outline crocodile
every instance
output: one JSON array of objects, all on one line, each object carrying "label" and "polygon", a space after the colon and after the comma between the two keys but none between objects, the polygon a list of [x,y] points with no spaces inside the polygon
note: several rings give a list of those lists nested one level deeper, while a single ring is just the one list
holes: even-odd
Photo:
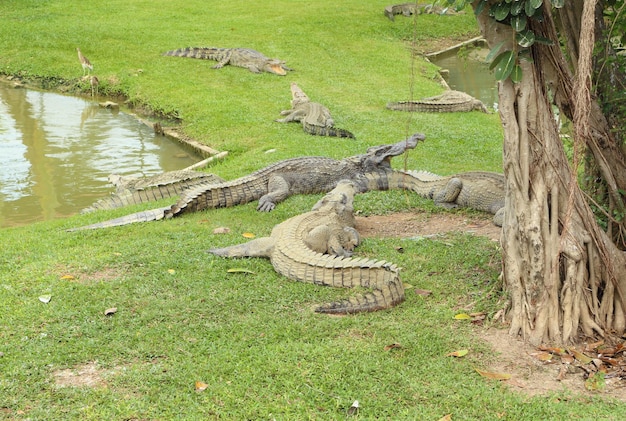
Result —
[{"label": "crocodile", "polygon": [[423,14],[438,14],[442,15],[449,14],[456,14],[457,12],[451,9],[432,4],[416,4],[416,2],[409,3],[406,3],[386,6],[384,9],[384,13],[391,21],[395,21],[395,15],[400,15],[407,16]]},{"label": "crocodile", "polygon": [[392,102],[387,104],[387,109],[398,111],[436,112],[467,112],[476,110],[488,113],[487,107],[479,100],[464,92],[453,90],[447,90],[442,94],[437,96],[429,97],[414,101],[408,101]]},{"label": "crocodile", "polygon": [[369,147],[366,153],[338,160],[326,157],[300,157],[283,160],[243,177],[222,183],[204,182],[183,191],[178,202],[170,206],[132,214],[111,220],[73,229],[70,231],[101,228],[175,217],[191,212],[215,208],[229,207],[258,200],[257,210],[266,212],[274,209],[277,204],[293,194],[325,193],[333,189],[341,179],[351,179],[357,186],[359,192],[395,188],[397,181],[390,184],[385,176],[396,171],[391,168],[391,158],[416,147],[417,143],[425,139],[425,135],[417,133],[408,138],[394,144]]},{"label": "crocodile", "polygon": [[336,187],[317,203],[311,211],[293,217],[275,226],[269,237],[259,238],[243,244],[208,250],[215,255],[225,257],[264,257],[269,258],[275,270],[288,278],[303,282],[336,287],[361,287],[371,290],[364,294],[316,307],[315,312],[331,314],[346,314],[387,309],[404,301],[404,287],[399,276],[400,269],[394,264],[386,261],[351,257],[354,249],[359,243],[358,233],[354,228],[353,198],[358,189],[354,182],[346,180],[338,183]]},{"label": "crocodile", "polygon": [[197,171],[183,170],[177,170],[158,174],[149,177],[133,178],[128,178],[113,174],[109,176],[109,181],[117,187],[116,191],[109,196],[99,200],[90,206],[82,210],[81,213],[86,213],[104,209],[114,209],[130,205],[144,203],[172,197],[179,196],[183,191],[201,183],[211,182],[215,184],[224,182],[223,179],[214,174]]},{"label": "crocodile", "polygon": [[503,175],[495,172],[472,171],[460,173],[448,176],[441,176],[425,171],[407,171],[406,174],[412,177],[403,180],[403,188],[411,190],[423,197],[433,200],[436,205],[448,208],[454,208],[465,207],[494,214],[493,221],[495,225],[502,226],[504,219],[505,180]]},{"label": "crocodile", "polygon": [[331,116],[329,109],[321,104],[316,102],[312,102],[297,84],[292,82],[291,87],[292,99],[291,103],[292,109],[285,110],[280,113],[285,118],[274,120],[281,123],[296,122],[301,122],[304,131],[309,134],[321,136],[329,136],[351,138],[356,138],[353,134],[346,130],[334,127],[334,121]]},{"label": "crocodile", "polygon": [[282,76],[286,75],[287,71],[294,70],[285,66],[285,61],[267,57],[263,54],[255,50],[247,48],[227,48],[205,47],[188,47],[165,52],[163,55],[185,57],[200,59],[213,60],[219,63],[212,68],[217,69],[229,65],[246,68],[254,73],[258,73],[267,72]]}]

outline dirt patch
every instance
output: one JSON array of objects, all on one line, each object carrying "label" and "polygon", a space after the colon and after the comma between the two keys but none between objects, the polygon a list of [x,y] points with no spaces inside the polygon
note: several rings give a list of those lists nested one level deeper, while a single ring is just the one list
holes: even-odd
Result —
[{"label": "dirt patch", "polygon": [[375,215],[356,218],[356,228],[362,237],[393,237],[402,238],[433,235],[451,232],[464,232],[487,237],[495,241],[499,241],[501,229],[493,224],[491,217],[487,216],[469,217],[465,215],[453,214],[431,214],[423,212],[405,212],[383,215]]},{"label": "dirt patch", "polygon": [[58,370],[52,373],[55,380],[55,385],[59,387],[85,387],[96,388],[103,387],[107,384],[104,379],[105,371],[100,369],[95,362],[89,362],[89,363],[69,369]]}]

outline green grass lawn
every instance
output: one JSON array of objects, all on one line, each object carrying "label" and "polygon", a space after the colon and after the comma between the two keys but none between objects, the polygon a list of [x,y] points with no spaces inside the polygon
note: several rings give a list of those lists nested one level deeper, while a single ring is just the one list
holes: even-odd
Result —
[{"label": "green grass lawn", "polygon": [[[171,220],[96,231],[68,233],[64,230],[131,212],[124,208],[0,231],[0,419],[61,420],[206,420],[324,420],[343,419],[355,399],[362,407],[353,419],[436,420],[450,413],[454,420],[622,419],[626,405],[601,398],[570,394],[530,397],[509,391],[503,384],[480,377],[476,372],[499,357],[475,336],[477,327],[452,317],[460,311],[496,311],[500,249],[486,238],[456,233],[428,239],[365,239],[356,255],[388,260],[401,265],[403,281],[411,286],[403,304],[387,311],[334,318],[312,312],[314,306],[354,293],[294,282],[276,274],[268,261],[260,259],[228,260],[209,256],[206,249],[243,242],[244,231],[264,237],[280,221],[310,209],[320,196],[292,196],[270,213],[256,213],[255,204],[191,214]],[[129,103],[180,123],[187,134],[230,155],[207,170],[230,180],[281,159],[303,155],[348,156],[364,152],[368,146],[396,142],[417,131],[427,134],[427,140],[393,165],[445,174],[466,170],[500,170],[502,129],[497,114],[413,115],[385,110],[386,102],[440,93],[435,67],[419,58],[412,60],[405,40],[478,34],[472,13],[452,17],[428,16],[391,22],[382,13],[387,1],[232,1],[110,0],[106,2],[15,0],[0,2],[0,72],[60,90],[89,92],[75,53],[78,46],[92,62],[104,93],[126,97]],[[212,70],[213,62],[161,56],[164,51],[189,46],[248,47],[282,59],[295,71],[284,78],[233,67]],[[331,108],[337,126],[354,132],[358,140],[311,137],[297,125],[273,122],[290,103],[289,83],[297,82],[310,98]],[[399,192],[375,192],[357,196],[354,207],[367,215],[419,208],[441,213],[427,201]],[[469,355],[456,359],[445,355],[466,348]],[[213,235],[214,227],[229,226],[230,234]],[[244,268],[254,273],[227,273],[229,268]],[[417,288],[433,291],[428,297],[415,294]],[[104,315],[105,310],[116,307],[114,315]],[[197,381],[208,387],[196,392]]]}]

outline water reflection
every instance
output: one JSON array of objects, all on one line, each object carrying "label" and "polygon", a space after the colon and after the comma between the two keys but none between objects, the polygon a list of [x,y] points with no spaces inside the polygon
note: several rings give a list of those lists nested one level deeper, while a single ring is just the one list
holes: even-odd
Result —
[{"label": "water reflection", "polygon": [[487,107],[497,109],[498,96],[497,85],[493,72],[489,70],[489,65],[484,62],[484,57],[488,51],[483,49],[476,49],[471,53],[471,57],[458,57],[457,50],[431,58],[432,62],[443,69],[449,70],[449,74],[446,80],[451,89],[457,90],[465,92],[482,101]]},{"label": "water reflection", "polygon": [[76,213],[112,190],[106,178],[112,173],[140,176],[185,168],[201,158],[176,142],[161,136],[155,135],[153,131],[129,115],[101,108],[95,103],[79,98],[32,90],[14,88],[0,83],[0,227],[23,225],[37,221],[65,217]]}]

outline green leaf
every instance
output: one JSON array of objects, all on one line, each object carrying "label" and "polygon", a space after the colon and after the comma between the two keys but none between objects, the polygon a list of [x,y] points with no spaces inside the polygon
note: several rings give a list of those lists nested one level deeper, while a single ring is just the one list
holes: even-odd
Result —
[{"label": "green leaf", "polygon": [[525,29],[527,23],[527,19],[525,15],[521,15],[517,16],[513,16],[511,19],[511,27],[517,32],[519,32]]},{"label": "green leaf", "polygon": [[564,0],[552,0],[551,3],[555,8],[562,8],[564,5]]},{"label": "green leaf", "polygon": [[530,0],[529,2],[534,9],[537,9],[542,6],[543,2],[543,0]]},{"label": "green leaf", "polygon": [[229,273],[245,273],[254,274],[254,272],[250,270],[243,268],[231,268],[226,271]]},{"label": "green leaf", "polygon": [[510,4],[502,3],[498,3],[495,7],[493,11],[494,13],[494,18],[498,21],[502,21],[508,17],[510,12],[510,8],[511,8]]},{"label": "green leaf", "polygon": [[538,43],[546,45],[554,45],[554,42],[551,40],[547,38],[539,36],[535,36],[535,42]]},{"label": "green leaf", "polygon": [[480,15],[484,9],[487,4],[488,4],[488,0],[481,0],[479,4],[476,7],[474,11],[475,15]]},{"label": "green leaf", "polygon": [[524,5],[524,10],[527,17],[531,17],[534,16],[535,13],[537,8],[533,6],[533,2],[529,0],[527,0]]},{"label": "green leaf", "polygon": [[515,1],[511,6],[511,15],[516,16],[520,14],[520,13],[524,8],[525,1]]},{"label": "green leaf", "polygon": [[535,33],[530,30],[525,30],[516,34],[516,40],[519,45],[526,48],[531,46],[534,44],[535,40]]},{"label": "green leaf", "polygon": [[508,51],[503,52],[500,54],[490,63],[489,70],[493,70],[503,58],[503,57],[512,52],[507,50]]},{"label": "green leaf", "polygon": [[522,78],[522,70],[520,66],[516,64],[513,69],[510,75],[510,78],[512,82],[517,83],[521,82]]},{"label": "green leaf", "polygon": [[492,48],[486,57],[485,60],[487,63],[491,63],[496,55],[504,44],[504,41],[502,41]]},{"label": "green leaf", "polygon": [[501,81],[507,79],[513,70],[516,64],[516,53],[512,51],[507,51],[501,55],[495,67],[495,75],[496,79]]}]

